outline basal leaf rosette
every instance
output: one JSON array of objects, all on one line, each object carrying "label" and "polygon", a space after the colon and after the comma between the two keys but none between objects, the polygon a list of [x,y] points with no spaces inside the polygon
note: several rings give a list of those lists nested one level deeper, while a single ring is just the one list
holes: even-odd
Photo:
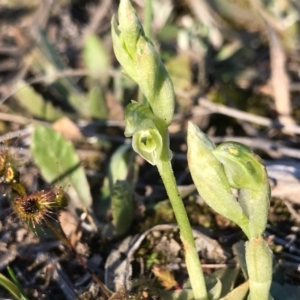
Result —
[{"label": "basal leaf rosette", "polygon": [[213,152],[216,157],[222,164],[228,181],[231,187],[239,189],[240,191],[238,200],[244,212],[249,219],[249,227],[250,237],[258,238],[264,232],[267,222],[270,194],[270,189],[266,170],[260,158],[251,151],[248,147],[236,142],[226,142],[218,146]]},{"label": "basal leaf rosette", "polygon": [[211,140],[193,123],[189,121],[188,128],[188,134],[187,138],[188,150],[188,163],[191,175],[199,193],[205,202],[213,209],[217,212],[235,223],[242,228],[246,235],[248,235],[249,220],[243,211],[240,205],[232,194],[231,189],[222,166],[213,153],[215,146]]},{"label": "basal leaf rosette", "polygon": [[136,13],[129,0],[121,0],[118,12],[118,17],[119,25],[113,16],[112,21],[112,36],[114,52],[119,62],[127,74],[139,85],[141,90],[149,103],[155,116],[168,125],[171,123],[174,114],[175,96],[172,81],[161,60],[159,55],[151,41],[145,36],[143,28],[138,19]]},{"label": "basal leaf rosette", "polygon": [[135,152],[139,154],[147,161],[152,165],[156,165],[161,156],[163,148],[163,140],[161,134],[156,126],[156,119],[151,110],[148,106],[134,102],[127,105],[125,112],[126,125],[125,132],[126,137],[132,137],[132,146]]}]

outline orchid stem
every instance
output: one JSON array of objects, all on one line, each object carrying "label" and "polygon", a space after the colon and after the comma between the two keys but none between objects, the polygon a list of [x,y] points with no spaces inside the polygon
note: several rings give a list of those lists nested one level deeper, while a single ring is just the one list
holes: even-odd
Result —
[{"label": "orchid stem", "polygon": [[157,163],[157,167],[167,192],[180,230],[181,238],[182,242],[184,246],[186,264],[195,300],[206,300],[208,299],[204,276],[198,254],[196,248],[191,226],[188,217],[176,183],[174,175],[171,164],[169,160],[163,160]]}]

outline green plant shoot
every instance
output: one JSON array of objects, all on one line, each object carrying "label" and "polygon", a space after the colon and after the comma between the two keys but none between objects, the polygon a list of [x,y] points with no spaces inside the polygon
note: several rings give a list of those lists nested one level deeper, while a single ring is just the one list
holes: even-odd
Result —
[{"label": "green plant shoot", "polygon": [[134,150],[138,153],[147,161],[157,167],[164,184],[171,203],[180,229],[181,237],[184,246],[186,263],[195,300],[207,300],[208,298],[203,274],[190,224],[181,198],[180,197],[170,162],[171,158],[171,152],[169,148],[169,141],[168,128],[173,118],[175,102],[175,98],[172,81],[151,41],[145,36],[143,28],[137,17],[136,13],[129,0],[121,0],[118,12],[118,25],[114,17],[112,20],[112,35],[114,51],[117,58],[128,76],[138,84],[148,103],[146,105],[133,102],[127,106],[125,112],[126,122],[125,135],[132,138],[132,145]]},{"label": "green plant shoot", "polygon": [[[199,193],[207,204],[211,206],[214,210],[237,224],[244,232],[249,239],[246,243],[246,260],[249,279],[249,285],[250,291],[249,300],[269,300],[272,274],[272,253],[262,236],[266,227],[269,206],[270,192],[267,173],[259,157],[252,153],[250,149],[241,144],[233,142],[224,143],[216,147],[210,140],[197,126],[190,122],[188,128],[188,161],[191,174]],[[231,188],[239,189],[239,195],[238,200],[232,195]]]}]

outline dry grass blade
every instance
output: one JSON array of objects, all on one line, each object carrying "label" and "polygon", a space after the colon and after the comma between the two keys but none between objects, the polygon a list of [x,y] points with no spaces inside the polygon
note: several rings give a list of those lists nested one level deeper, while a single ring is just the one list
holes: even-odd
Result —
[{"label": "dry grass blade", "polygon": [[[253,123],[268,127],[282,128],[285,132],[291,132],[295,134],[300,134],[300,127],[296,125],[290,124],[282,124],[265,117],[258,116],[250,113],[245,112],[222,105],[213,103],[210,101],[206,99],[202,98],[200,98],[198,102],[200,106],[204,107],[213,112],[222,114]],[[200,109],[196,107],[193,110],[193,114],[197,114],[197,109]]]},{"label": "dry grass blade", "polygon": [[[289,89],[289,79],[285,68],[286,62],[286,56],[276,33],[270,25],[265,21],[269,40],[270,48],[271,70],[271,80],[273,89],[275,105],[276,110],[279,115],[279,120],[281,124],[291,125],[295,123],[291,116],[291,103]],[[283,132],[291,134],[292,132],[285,128]]]},{"label": "dry grass blade", "polygon": [[223,38],[221,33],[218,27],[217,23],[212,14],[209,5],[205,2],[207,1],[199,0],[188,0],[187,3],[188,4],[195,15],[199,20],[201,22],[205,25],[210,29],[210,35],[209,37],[214,47],[218,49],[222,45],[223,41]]}]

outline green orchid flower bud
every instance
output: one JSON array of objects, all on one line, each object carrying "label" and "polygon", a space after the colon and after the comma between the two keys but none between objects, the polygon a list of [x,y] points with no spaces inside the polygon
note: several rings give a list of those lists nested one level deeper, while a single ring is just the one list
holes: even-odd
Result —
[{"label": "green orchid flower bud", "polygon": [[142,104],[140,104],[132,99],[132,102],[126,106],[125,111],[125,120],[126,122],[124,135],[127,137],[132,137],[136,132],[140,130],[141,126],[141,123],[145,120],[150,120],[155,123],[156,119],[150,107],[146,105]]},{"label": "green orchid flower bud", "polygon": [[127,49],[126,44],[118,28],[118,27],[117,23],[113,15],[111,25],[111,32],[114,52],[118,61],[124,69],[127,76],[129,76],[132,80],[136,82],[138,81],[138,77],[136,71],[135,60],[134,62],[135,56],[131,56]]},{"label": "green orchid flower bud", "polygon": [[249,221],[238,202],[232,194],[231,189],[222,166],[213,153],[215,146],[212,142],[196,125],[189,121],[188,128],[188,134],[187,138],[188,150],[188,163],[191,175],[199,193],[205,202],[218,213],[232,221],[242,228],[246,235],[248,235],[248,229]]},{"label": "green orchid flower bud", "polygon": [[163,139],[159,131],[156,126],[156,118],[149,107],[145,105],[134,102],[127,105],[125,112],[126,121],[125,134],[126,137],[133,137],[132,142],[132,146],[135,152],[139,154],[147,161],[152,165],[156,165],[161,156],[163,149]]},{"label": "green orchid flower bud", "polygon": [[140,81],[138,82],[143,93],[147,99],[155,115],[162,120],[168,125],[171,123],[174,114],[175,96],[172,81],[152,43],[145,37],[141,36],[137,44],[137,63],[138,67],[137,71]]},{"label": "green orchid flower bud", "polygon": [[130,57],[134,58],[136,54],[136,45],[138,40],[140,36],[144,36],[143,28],[136,14],[135,10],[132,6],[129,0],[121,0],[118,11],[119,25],[119,31],[121,32],[121,36],[125,47],[130,56]]},{"label": "green orchid flower bud", "polygon": [[233,142],[227,142],[218,146],[213,152],[216,157],[222,164],[230,186],[234,188],[240,189],[239,198],[239,202],[244,212],[249,219],[249,231],[250,237],[258,237],[263,233],[266,227],[268,214],[270,194],[267,172],[259,157],[252,152],[249,148],[239,143]]},{"label": "green orchid flower bud", "polygon": [[245,244],[246,248],[246,257],[247,269],[249,278],[249,282],[250,294],[248,298],[249,300],[253,300],[270,299],[269,296],[270,287],[272,282],[272,252],[267,244],[263,238],[259,237],[260,238],[252,238]]},{"label": "green orchid flower bud", "polygon": [[119,23],[119,27],[114,17],[112,17],[111,28],[114,52],[118,60],[124,69],[126,74],[132,79],[138,83],[139,79],[136,70],[137,70],[136,61],[136,46],[137,42],[141,35],[144,35],[143,28],[139,21],[135,11],[131,4],[129,0],[121,0],[118,11]]},{"label": "green orchid flower bud", "polygon": [[174,112],[175,98],[172,81],[152,43],[145,36],[143,29],[129,0],[121,0],[118,13],[119,21],[119,26],[113,17],[112,20],[112,38],[115,55],[127,74],[140,86],[141,90],[147,99],[156,117],[162,120],[167,126],[171,123]]},{"label": "green orchid flower bud", "polygon": [[231,187],[239,189],[241,188],[260,189],[262,182],[264,182],[266,175],[265,169],[261,162],[259,157],[257,156],[246,146],[236,142],[226,142],[219,145],[213,152],[219,161],[223,164],[226,175],[229,183]]}]

